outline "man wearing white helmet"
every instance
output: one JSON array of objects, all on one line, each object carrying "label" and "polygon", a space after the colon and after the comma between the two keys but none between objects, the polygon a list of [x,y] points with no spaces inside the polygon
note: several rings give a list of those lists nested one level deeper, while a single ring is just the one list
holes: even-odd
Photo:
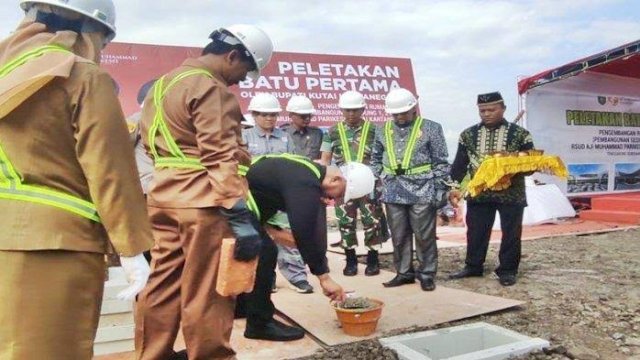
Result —
[{"label": "man wearing white helmet", "polygon": [[0,42],[0,170],[0,262],[3,266],[0,275],[0,359],[91,359],[103,292],[105,269],[104,255],[112,245],[120,256],[130,287],[117,296],[131,301],[145,285],[150,270],[141,253],[152,246],[153,240],[123,113],[114,90],[114,83],[108,74],[98,67],[101,50],[115,35],[115,10],[111,0],[33,0],[20,2],[26,17],[9,37]]},{"label": "man wearing white helmet", "polygon": [[[371,164],[375,174],[382,179],[382,201],[385,205],[394,248],[394,263],[397,273],[393,279],[383,284],[387,288],[413,283],[418,278],[423,291],[431,291],[435,289],[435,279],[437,268],[436,225],[437,209],[443,206],[446,197],[449,168],[447,148],[441,125],[433,121],[423,118],[418,114],[416,97],[408,90],[401,88],[390,90],[385,100],[385,110],[394,118],[385,123],[376,134]],[[417,262],[419,268],[413,269],[413,243],[415,237]]]},{"label": "man wearing white helmet", "polygon": [[[277,119],[281,110],[280,103],[274,95],[267,93],[258,93],[251,99],[248,109],[257,124],[254,128],[243,130],[243,138],[248,147],[250,154],[254,157],[271,154],[293,153],[293,144],[290,140],[288,134],[283,130],[276,128]],[[313,287],[308,283],[305,265],[297,249],[278,244],[278,267],[293,289],[300,293],[307,294],[313,292]],[[282,227],[289,228],[285,213],[279,213],[271,222]],[[277,290],[274,283],[273,290]]]},{"label": "man wearing white helmet", "polygon": [[190,359],[233,359],[235,353],[229,343],[234,313],[234,298],[219,296],[215,290],[222,238],[236,237],[234,256],[238,261],[248,261],[258,257],[262,243],[259,225],[246,205],[247,181],[238,171],[250,163],[250,157],[243,145],[241,134],[242,113],[239,104],[228,88],[249,77],[255,77],[268,62],[272,53],[272,42],[262,30],[250,25],[234,25],[214,31],[210,36],[211,41],[199,57],[185,60],[182,65],[158,79],[144,102],[141,124],[144,146],[155,162],[154,180],[148,194],[148,205],[156,243],[152,250],[152,272],[147,287],[139,296],[136,311],[136,359],[169,359],[174,356],[173,347],[181,326]]},{"label": "man wearing white helmet", "polygon": [[[331,199],[359,197],[372,188],[374,180],[372,172],[366,167],[353,167],[341,169],[334,167],[325,167],[311,161],[307,158],[291,154],[258,156],[247,173],[247,179],[258,209],[260,219],[262,224],[271,224],[271,220],[278,212],[288,216],[287,225],[290,229],[291,242],[295,243],[299,252],[313,274],[317,276],[324,294],[335,300],[344,300],[344,293],[341,287],[330,279],[326,258],[327,234],[325,202]],[[276,341],[287,341],[301,339],[304,335],[304,329],[285,325],[273,318],[274,308],[270,298],[276,260],[276,248],[267,236],[268,241],[263,244],[253,292],[244,296],[247,323],[244,335],[248,338]]]},{"label": "man wearing white helmet", "polygon": [[[344,120],[331,127],[324,137],[321,149],[322,153],[321,158],[324,165],[333,162],[339,166],[354,162],[364,164],[369,164],[375,136],[376,126],[370,121],[366,121],[363,117],[366,105],[364,96],[356,91],[346,91],[340,96],[339,105],[344,116]],[[346,276],[355,276],[357,272],[357,259],[355,249],[358,243],[356,231],[357,214],[360,210],[360,217],[364,230],[364,242],[368,250],[365,276],[371,276],[379,274],[378,250],[383,242],[388,239],[388,232],[385,217],[377,195],[374,191],[370,196],[344,203],[335,205],[335,212],[338,219],[341,238],[340,246],[344,249],[346,256],[346,264],[342,274]]]},{"label": "man wearing white helmet", "polygon": [[293,153],[299,155],[305,156],[313,160],[320,160],[320,149],[322,141],[323,133],[321,129],[309,125],[315,111],[313,104],[306,96],[301,95],[291,96],[286,108],[292,124],[286,130],[293,145]]}]

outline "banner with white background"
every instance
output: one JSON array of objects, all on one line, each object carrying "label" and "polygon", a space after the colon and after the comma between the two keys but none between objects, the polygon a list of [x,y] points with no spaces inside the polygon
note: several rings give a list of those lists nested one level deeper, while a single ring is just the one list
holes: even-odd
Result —
[{"label": "banner with white background", "polygon": [[527,114],[526,127],[532,133],[536,147],[544,150],[548,154],[559,155],[566,164],[570,174],[567,181],[561,181],[557,178],[542,176],[543,181],[556,183],[568,196],[624,192],[625,191],[640,191],[640,80],[593,73],[583,74],[534,88],[527,92],[525,101]]}]

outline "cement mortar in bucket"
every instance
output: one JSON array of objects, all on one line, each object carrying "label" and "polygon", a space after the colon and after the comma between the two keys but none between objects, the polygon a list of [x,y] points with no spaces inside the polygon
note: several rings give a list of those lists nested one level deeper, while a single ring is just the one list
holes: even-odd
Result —
[{"label": "cement mortar in bucket", "polygon": [[366,298],[372,304],[370,307],[362,308],[343,308],[340,303],[333,303],[332,305],[342,326],[343,331],[347,334],[353,336],[367,336],[373,334],[375,331],[385,303],[376,299]]}]

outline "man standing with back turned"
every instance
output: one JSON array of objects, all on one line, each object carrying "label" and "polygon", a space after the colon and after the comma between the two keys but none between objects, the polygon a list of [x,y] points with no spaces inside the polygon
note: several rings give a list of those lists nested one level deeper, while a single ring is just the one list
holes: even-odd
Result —
[{"label": "man standing with back turned", "polygon": [[[453,279],[483,276],[485,259],[496,212],[500,215],[502,235],[499,254],[500,265],[495,271],[501,285],[510,286],[515,284],[521,253],[521,239],[523,214],[526,201],[524,175],[512,176],[510,188],[499,191],[486,190],[474,198],[467,198],[467,212],[466,216],[467,232],[467,251],[464,269],[449,276]],[[477,101],[481,122],[468,128],[461,133],[455,159],[451,169],[451,178],[459,184],[468,173],[472,178],[479,167],[484,157],[490,153],[503,151],[514,152],[533,149],[534,145],[531,135],[527,130],[504,119],[505,105],[502,97],[499,92],[478,95]],[[460,191],[452,191],[450,196],[451,202],[455,205],[462,196]]]},{"label": "man standing with back turned", "polygon": [[242,147],[241,128],[242,113],[236,99],[228,88],[249,76],[256,77],[272,57],[272,42],[260,28],[249,25],[234,25],[214,31],[210,36],[211,41],[198,58],[188,59],[179,67],[157,80],[144,105],[141,124],[144,144],[155,163],[154,180],[148,195],[149,210],[156,243],[152,251],[152,272],[148,285],[139,297],[136,315],[136,359],[169,359],[174,356],[173,346],[181,325],[189,359],[233,359],[235,354],[229,343],[234,313],[234,298],[220,296],[215,291],[222,238],[236,236],[235,257],[241,261],[253,260],[260,253],[261,239],[257,229],[259,225],[248,209],[245,201],[247,182],[239,173],[239,165],[249,165],[250,157]]},{"label": "man standing with back turned", "polygon": [[98,66],[101,50],[115,35],[115,10],[111,0],[79,1],[37,0],[20,3],[26,17],[11,35],[0,43],[0,215],[0,325],[0,360],[46,359],[59,360],[75,359],[88,360],[92,358],[94,337],[97,329],[105,277],[105,253],[111,243],[120,256],[127,278],[133,284],[117,296],[130,301],[145,285],[150,270],[141,253],[152,245],[151,231],[124,118],[111,77]]}]

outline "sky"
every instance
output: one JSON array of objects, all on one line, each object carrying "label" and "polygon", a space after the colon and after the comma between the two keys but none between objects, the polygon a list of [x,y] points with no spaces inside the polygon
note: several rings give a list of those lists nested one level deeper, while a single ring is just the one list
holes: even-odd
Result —
[{"label": "sky", "polygon": [[[301,1],[297,0],[246,1],[162,0],[114,0],[117,11],[117,41],[165,45],[204,46],[211,31],[225,25],[244,23],[259,25],[271,36],[276,51],[411,58],[422,115],[443,125],[450,153],[455,153],[455,144],[461,131],[479,120],[475,103],[477,94],[500,90],[507,105],[506,119],[513,120],[518,112],[517,80],[598,52],[640,39],[640,25],[637,0],[526,0],[514,1],[468,0],[350,0]],[[6,4],[0,8],[0,34],[6,35],[13,30],[23,16],[16,0],[12,6]]]}]

